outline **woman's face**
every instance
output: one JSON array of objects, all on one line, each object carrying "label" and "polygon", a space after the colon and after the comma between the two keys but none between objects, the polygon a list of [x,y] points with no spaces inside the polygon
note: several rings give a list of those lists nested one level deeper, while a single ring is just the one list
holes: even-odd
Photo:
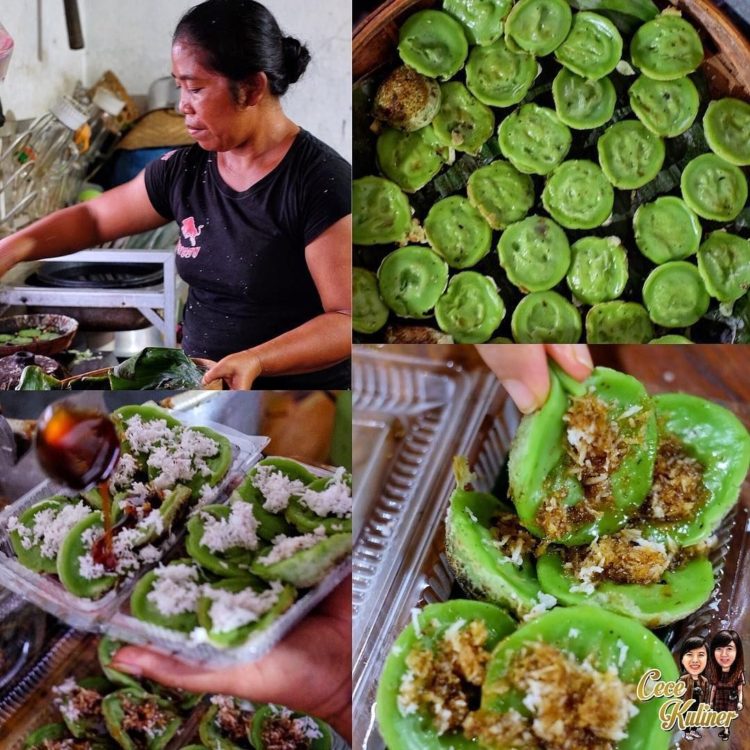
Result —
[{"label": "woman's face", "polygon": [[248,139],[248,110],[237,105],[232,96],[228,79],[203,66],[198,48],[177,40],[172,46],[172,74],[180,91],[179,109],[185,116],[185,122],[189,135],[203,148],[210,151],[225,151],[236,147]]},{"label": "woman's face", "polygon": [[689,674],[693,676],[699,676],[704,670],[707,663],[707,650],[705,646],[703,646],[686,652],[682,658],[682,664]]},{"label": "woman's face", "polygon": [[716,648],[714,652],[715,659],[724,671],[728,671],[735,661],[737,653],[735,644],[731,641],[728,645]]}]

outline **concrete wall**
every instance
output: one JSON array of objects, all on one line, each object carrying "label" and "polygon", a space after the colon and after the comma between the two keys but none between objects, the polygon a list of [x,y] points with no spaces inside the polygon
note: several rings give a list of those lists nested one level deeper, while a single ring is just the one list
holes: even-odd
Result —
[{"label": "concrete wall", "polygon": [[[63,93],[70,93],[78,79],[89,87],[106,69],[111,69],[131,94],[146,94],[150,83],[157,78],[171,74],[170,45],[172,31],[181,14],[195,3],[188,0],[79,0],[85,43],[85,49],[78,51],[69,51],[62,0],[6,0],[0,7],[0,21],[14,37],[15,49],[6,81],[0,85],[0,97],[6,110],[10,109],[19,118],[33,117],[44,111]],[[275,15],[285,33],[295,36],[308,45],[313,59],[305,75],[284,97],[284,105],[292,119],[334,147],[347,158],[351,158],[351,5],[350,0],[317,0],[310,2],[295,0],[265,0],[265,4]],[[38,5],[41,9],[42,61],[38,61],[37,40]]]},{"label": "concrete wall", "polygon": [[[71,93],[77,80],[83,80],[85,67],[85,50],[71,51],[68,47],[63,2],[41,0],[41,15],[38,11],[37,0],[11,0],[0,5],[0,20],[14,39],[15,45],[7,76],[4,82],[0,84],[0,98],[6,111],[11,110],[18,119],[34,117],[45,111],[63,93]],[[38,42],[39,36],[38,23],[41,23],[41,62],[39,58]]]}]

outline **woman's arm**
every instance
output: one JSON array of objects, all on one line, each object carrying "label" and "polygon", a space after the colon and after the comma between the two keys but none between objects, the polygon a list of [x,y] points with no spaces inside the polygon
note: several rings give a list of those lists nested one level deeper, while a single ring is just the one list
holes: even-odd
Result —
[{"label": "woman's arm", "polygon": [[351,353],[351,219],[350,215],[337,221],[307,247],[305,253],[307,264],[316,286],[325,312],[297,327],[269,341],[245,351],[227,356],[207,372],[204,378],[206,384],[222,377],[233,389],[249,389],[256,378],[262,375],[298,374],[320,370],[347,359]]},{"label": "woman's arm", "polygon": [[144,173],[142,172],[132,180],[107,192],[96,198],[55,212],[12,235],[0,240],[0,278],[18,262],[36,260],[63,255],[83,249],[97,246],[104,242],[153,229],[166,224],[167,220],[155,211],[146,191]]}]

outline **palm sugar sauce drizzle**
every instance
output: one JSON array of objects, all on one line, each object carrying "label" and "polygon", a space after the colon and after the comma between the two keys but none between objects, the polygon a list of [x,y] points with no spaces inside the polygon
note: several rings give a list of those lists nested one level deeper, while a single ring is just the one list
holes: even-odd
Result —
[{"label": "palm sugar sauce drizzle", "polygon": [[38,421],[36,440],[36,450],[39,463],[48,476],[76,490],[85,490],[96,486],[101,496],[105,533],[93,546],[92,555],[94,561],[103,565],[108,570],[114,570],[117,562],[113,552],[112,509],[108,482],[117,464],[120,454],[120,441],[113,423],[106,414],[93,409],[63,401],[49,406]]}]

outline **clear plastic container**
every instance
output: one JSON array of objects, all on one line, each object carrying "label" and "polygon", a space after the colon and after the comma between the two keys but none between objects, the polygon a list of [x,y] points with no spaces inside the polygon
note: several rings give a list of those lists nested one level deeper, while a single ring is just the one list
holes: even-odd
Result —
[{"label": "clear plastic container", "polygon": [[[9,538],[8,521],[11,516],[17,516],[43,499],[58,494],[76,497],[77,493],[50,480],[46,480],[0,512],[0,570],[7,585],[28,600],[74,627],[85,630],[97,630],[105,623],[109,622],[130,594],[138,577],[154,565],[141,567],[136,576],[126,578],[116,587],[99,599],[91,600],[78,597],[68,592],[56,577],[36,573],[18,562],[13,553]],[[214,423],[207,423],[204,419],[201,423],[222,434],[232,442],[234,456],[232,467],[220,485],[216,502],[226,501],[231,490],[231,484],[238,474],[245,474],[261,456],[262,449],[268,442],[267,438],[247,436]],[[163,558],[176,544],[179,538],[179,532],[174,532],[157,543]],[[195,419],[190,415],[175,414],[184,422],[190,424]]]},{"label": "clear plastic container", "polygon": [[[449,490],[451,457],[466,452],[486,410],[483,406],[499,389],[496,382],[478,373],[470,373],[453,364],[391,354],[386,350],[355,348],[352,378],[355,453],[366,458],[354,466],[356,501],[362,520],[353,559],[353,687],[354,747],[382,747],[372,713],[375,691],[382,665],[392,641],[409,618],[411,610],[419,601],[432,565],[425,564],[434,557],[445,507],[439,499]],[[451,580],[446,577],[441,599],[449,597]]]},{"label": "clear plastic container", "polygon": [[[144,622],[129,614],[129,597],[138,579],[154,566],[145,566],[98,600],[88,600],[74,596],[63,587],[56,577],[41,575],[30,570],[16,560],[9,542],[7,526],[9,517],[18,514],[40,500],[53,494],[71,494],[69,490],[47,480],[0,512],[0,571],[4,584],[29,601],[74,627],[85,631],[106,633],[115,638],[135,644],[151,646],[168,653],[178,654],[182,659],[215,667],[250,661],[261,657],[351,572],[351,560],[347,559],[330,571],[322,582],[308,591],[288,610],[267,628],[252,636],[243,645],[233,648],[221,649],[209,643],[193,641],[189,636]],[[213,503],[228,502],[232,490],[262,456],[262,451],[269,441],[268,437],[250,436],[202,417],[199,409],[187,410],[192,403],[184,398],[181,402],[186,410],[174,410],[174,415],[184,423],[207,426],[228,438],[233,445],[234,457],[232,467],[219,487],[219,495]],[[158,543],[164,560],[174,553],[184,534],[183,529]],[[317,476],[331,476],[331,471],[312,466],[306,467]]]},{"label": "clear plastic container", "polygon": [[63,681],[67,675],[86,676],[96,658],[96,649],[89,646],[94,642],[92,636],[69,630],[49,635],[44,645],[44,653],[18,683],[9,690],[0,691],[0,739],[2,748],[21,748],[26,733],[22,727],[32,723],[34,728],[59,720],[50,700],[49,705],[43,705],[38,696],[48,694],[51,687]]},{"label": "clear plastic container", "polygon": [[[178,655],[181,659],[214,667],[228,666],[257,659],[265,654],[296,624],[326,597],[352,572],[352,560],[348,558],[329,571],[320,583],[308,591],[268,627],[253,635],[243,644],[234,648],[220,649],[210,643],[197,641],[186,634],[141,621],[130,614],[129,596],[120,599],[118,611],[106,625],[105,632],[115,638],[135,644],[151,646],[164,652]],[[298,461],[316,476],[332,476],[332,472]]]},{"label": "clear plastic container", "polygon": [[[374,710],[375,694],[383,664],[394,640],[411,619],[412,609],[461,595],[445,557],[443,521],[455,483],[450,462],[453,455],[466,455],[476,478],[472,485],[479,491],[491,491],[503,466],[521,416],[493,375],[475,372],[470,375],[449,364],[438,365],[428,360],[407,358],[357,348],[353,368],[354,422],[388,417],[388,404],[401,403],[406,412],[419,408],[418,390],[412,386],[427,373],[438,374],[447,383],[470,382],[471,394],[434,407],[450,427],[428,437],[412,422],[407,421],[402,444],[389,459],[384,475],[354,473],[358,496],[373,492],[373,485],[402,487],[393,537],[410,542],[406,554],[400,544],[387,543],[387,532],[378,539],[373,532],[381,528],[379,503],[388,501],[375,489],[373,495],[381,499],[370,510],[354,553],[354,589],[362,594],[355,616],[353,711],[355,746],[367,750],[381,750],[385,747],[377,729]],[[750,636],[750,546],[747,542],[750,529],[750,482],[744,482],[736,512],[727,517],[717,533],[718,543],[711,556],[717,584],[711,599],[693,615],[656,633],[671,647],[689,633],[707,635],[720,625]],[[724,404],[750,427],[750,409],[742,404]],[[411,440],[427,449],[416,455],[402,452],[401,447]],[[645,384],[650,393],[675,391],[665,383]],[[372,451],[362,448],[373,465],[378,463],[377,442],[372,442]],[[363,379],[362,371],[382,373],[376,382],[370,373]],[[362,383],[379,383],[363,393]],[[414,477],[413,481],[403,481],[406,474]],[[363,487],[362,476],[371,486]]]}]

